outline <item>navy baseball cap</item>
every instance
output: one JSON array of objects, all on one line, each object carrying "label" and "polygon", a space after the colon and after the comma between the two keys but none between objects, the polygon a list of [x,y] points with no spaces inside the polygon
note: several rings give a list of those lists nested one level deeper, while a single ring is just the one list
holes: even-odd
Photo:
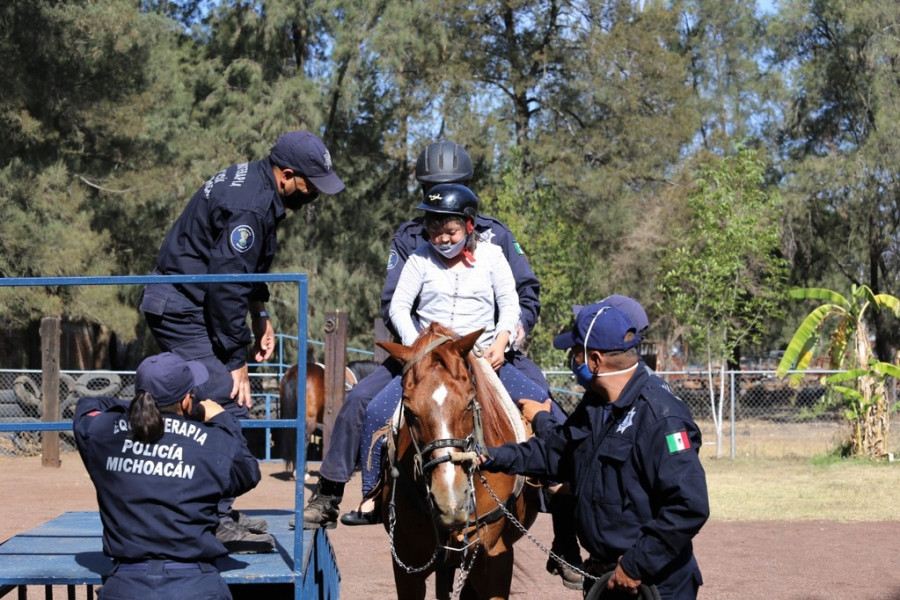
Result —
[{"label": "navy baseball cap", "polygon": [[280,167],[289,168],[306,177],[322,192],[330,195],[337,194],[346,187],[333,169],[330,153],[320,138],[307,131],[294,131],[282,135],[276,142],[270,152],[270,159]]},{"label": "navy baseball cap", "polygon": [[[590,348],[606,352],[627,350],[640,344],[641,338],[637,333],[637,328],[630,318],[621,310],[603,302],[599,302],[581,308],[578,312],[575,324],[571,331],[563,333],[555,337],[553,343],[554,347],[558,349],[565,349],[585,345]],[[624,339],[630,331],[636,334],[629,340]]]},{"label": "navy baseball cap", "polygon": [[[608,304],[622,311],[634,323],[638,333],[642,332],[649,327],[649,321],[645,311],[639,303],[632,298],[623,295],[613,294],[600,301],[600,303]],[[581,305],[572,305],[573,312],[576,317],[583,306]]]},{"label": "navy baseball cap", "polygon": [[202,363],[195,361],[186,361],[172,353],[168,352],[147,357],[139,366],[136,372],[135,387],[136,391],[143,391],[151,395],[158,406],[167,406],[180,402],[190,390],[208,380],[209,375],[207,369]]}]

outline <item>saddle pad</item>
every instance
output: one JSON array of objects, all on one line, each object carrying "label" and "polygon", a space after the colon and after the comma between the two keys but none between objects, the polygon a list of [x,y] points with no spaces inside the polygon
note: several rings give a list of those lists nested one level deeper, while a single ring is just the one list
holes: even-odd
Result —
[{"label": "saddle pad", "polygon": [[516,437],[515,441],[519,443],[525,441],[527,437],[520,410],[513,401],[488,360],[480,355],[475,361],[475,377],[487,381],[491,387],[495,390],[501,400],[501,404],[506,415],[515,432]]}]

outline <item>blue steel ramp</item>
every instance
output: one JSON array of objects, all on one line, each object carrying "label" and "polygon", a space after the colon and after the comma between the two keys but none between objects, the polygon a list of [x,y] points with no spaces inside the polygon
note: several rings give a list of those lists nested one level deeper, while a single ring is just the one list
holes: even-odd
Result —
[{"label": "blue steel ramp", "polygon": [[[69,512],[0,544],[0,597],[16,587],[34,585],[101,586],[101,577],[112,567],[112,561],[102,554],[102,526],[97,512]],[[324,530],[302,531],[304,553],[299,574],[295,576],[293,551],[295,532],[288,527],[289,520],[294,517],[294,511],[246,510],[246,514],[267,518],[269,531],[276,540],[276,551],[268,554],[235,554],[224,557],[216,563],[236,599],[244,597],[289,598],[307,598],[311,600],[337,599],[339,595],[339,576],[333,551]]]}]

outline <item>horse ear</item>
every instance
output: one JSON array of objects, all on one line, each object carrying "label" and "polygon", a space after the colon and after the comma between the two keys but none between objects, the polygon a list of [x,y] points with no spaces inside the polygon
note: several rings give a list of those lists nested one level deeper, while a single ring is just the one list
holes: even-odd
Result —
[{"label": "horse ear", "polygon": [[453,342],[454,347],[459,354],[464,357],[469,353],[485,329],[481,328]]},{"label": "horse ear", "polygon": [[413,357],[413,349],[398,343],[377,341],[375,344],[387,351],[389,355],[396,359],[405,365]]}]

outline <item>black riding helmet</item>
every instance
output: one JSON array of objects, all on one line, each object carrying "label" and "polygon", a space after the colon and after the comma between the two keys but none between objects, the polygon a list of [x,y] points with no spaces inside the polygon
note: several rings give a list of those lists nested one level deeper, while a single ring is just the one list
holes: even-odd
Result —
[{"label": "black riding helmet", "polygon": [[436,185],[425,193],[425,199],[418,205],[417,209],[432,213],[438,213],[458,216],[464,219],[474,221],[478,211],[479,202],[477,197],[467,186],[456,183],[445,183]]},{"label": "black riding helmet", "polygon": [[453,142],[445,141],[438,141],[430,144],[421,152],[417,159],[416,166],[416,178],[421,183],[437,184],[446,183],[462,183],[468,181],[473,176],[474,170],[470,156],[462,146]]}]

